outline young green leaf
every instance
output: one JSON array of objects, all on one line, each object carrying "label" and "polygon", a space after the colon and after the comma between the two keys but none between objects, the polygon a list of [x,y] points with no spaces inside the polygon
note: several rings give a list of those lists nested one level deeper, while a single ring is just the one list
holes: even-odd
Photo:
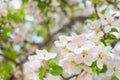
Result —
[{"label": "young green leaf", "polygon": [[112,28],[110,32],[119,32],[116,28]]},{"label": "young green leaf", "polygon": [[43,78],[46,72],[46,69],[42,67],[40,69],[39,75],[39,79],[42,80],[43,80]]},{"label": "young green leaf", "polygon": [[106,47],[107,45],[104,39],[102,38],[100,40]]},{"label": "young green leaf", "polygon": [[50,74],[55,75],[53,76],[57,76],[63,73],[63,68],[54,62],[53,61],[49,63],[50,67],[50,71],[49,69]]},{"label": "young green leaf", "polygon": [[104,63],[102,70],[99,72],[104,73],[107,71],[107,67]]}]

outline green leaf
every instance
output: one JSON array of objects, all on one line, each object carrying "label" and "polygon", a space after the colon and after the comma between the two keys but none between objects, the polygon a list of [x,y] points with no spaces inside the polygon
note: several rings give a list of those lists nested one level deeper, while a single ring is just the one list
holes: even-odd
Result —
[{"label": "green leaf", "polygon": [[12,64],[8,63],[0,63],[0,80],[7,80],[10,75],[11,72],[12,74],[13,70]]},{"label": "green leaf", "polygon": [[106,47],[107,45],[104,39],[102,38],[100,40]]},{"label": "green leaf", "polygon": [[107,9],[108,8],[106,8],[102,10],[101,13],[101,14],[105,14],[105,13]]},{"label": "green leaf", "polygon": [[110,32],[119,32],[116,28],[112,28]]},{"label": "green leaf", "polygon": [[117,39],[115,35],[113,34],[109,34],[108,32],[107,37],[107,38],[111,40],[112,39]]},{"label": "green leaf", "polygon": [[42,67],[40,69],[39,75],[39,79],[42,80],[43,80],[43,78],[46,72],[46,69]]},{"label": "green leaf", "polygon": [[46,26],[42,26],[40,29],[36,29],[37,33],[37,35],[41,36],[45,39],[47,39],[48,35],[48,33],[46,29]]},{"label": "green leaf", "polygon": [[116,14],[117,13],[113,13],[112,16],[115,16]]},{"label": "green leaf", "polygon": [[44,12],[47,7],[51,4],[52,0],[49,0],[45,2],[40,1],[42,0],[37,0],[38,2],[38,6],[42,13],[43,12]]},{"label": "green leaf", "polygon": [[99,2],[99,0],[92,0],[93,5],[94,4],[98,4]]},{"label": "green leaf", "polygon": [[49,63],[50,68],[49,73],[55,76],[57,76],[63,73],[63,68],[54,62],[53,61]]},{"label": "green leaf", "polygon": [[22,2],[23,4],[28,2],[28,0],[22,0]]},{"label": "green leaf", "polygon": [[13,68],[11,64],[7,64],[3,67],[5,68],[7,72],[12,72],[13,70]]},{"label": "green leaf", "polygon": [[18,9],[17,8],[18,14],[20,14],[22,16],[26,15],[25,14],[24,8],[23,7]]},{"label": "green leaf", "polygon": [[10,27],[9,28],[6,27],[2,28],[3,32],[2,30],[1,39],[2,39],[6,41],[8,40],[8,33],[14,31],[14,29]]},{"label": "green leaf", "polygon": [[104,73],[107,71],[107,65],[104,64],[102,70],[99,72]]},{"label": "green leaf", "polygon": [[98,62],[94,61],[90,67],[91,67],[93,72],[97,73],[99,75],[101,73],[105,73],[107,70],[107,66],[104,64],[102,69],[100,69],[98,68],[96,63]]},{"label": "green leaf", "polygon": [[22,9],[18,9],[17,12],[13,13],[13,10],[12,9],[8,9],[8,11],[7,18],[11,21],[12,20],[18,23],[22,22],[24,14],[24,8],[20,8]]},{"label": "green leaf", "polygon": [[115,76],[113,75],[110,80],[120,80]]},{"label": "green leaf", "polygon": [[97,19],[97,15],[94,11],[90,16],[89,19],[93,20]]},{"label": "green leaf", "polygon": [[3,52],[6,56],[13,60],[15,60],[17,56],[15,51],[12,49],[4,49]]}]

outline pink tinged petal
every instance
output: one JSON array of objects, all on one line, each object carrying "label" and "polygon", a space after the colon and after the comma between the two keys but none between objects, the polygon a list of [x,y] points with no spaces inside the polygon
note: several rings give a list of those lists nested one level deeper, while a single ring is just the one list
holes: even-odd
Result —
[{"label": "pink tinged petal", "polygon": [[101,30],[99,33],[98,31],[98,36],[104,36],[104,34]]},{"label": "pink tinged petal", "polygon": [[44,53],[49,53],[45,50],[40,50],[36,49],[36,54],[39,55],[43,54]]},{"label": "pink tinged petal", "polygon": [[66,48],[72,51],[78,47],[74,46],[76,45],[72,43],[68,43],[66,47],[68,47]]},{"label": "pink tinged petal", "polygon": [[54,42],[55,46],[60,47],[60,42],[58,41],[56,41]]},{"label": "pink tinged petal", "polygon": [[89,66],[91,66],[93,61],[91,56],[89,55],[87,55],[84,59],[84,63]]},{"label": "pink tinged petal", "polygon": [[27,62],[25,63],[23,69],[24,67],[24,74],[26,75],[33,72],[33,71],[30,67],[31,63],[30,65],[30,62]]},{"label": "pink tinged petal", "polygon": [[105,26],[104,30],[106,34],[107,33],[110,32],[111,28],[111,26]]},{"label": "pink tinged petal", "polygon": [[87,50],[94,47],[95,46],[93,42],[89,41],[85,42],[85,44],[83,46],[83,48]]},{"label": "pink tinged petal", "polygon": [[114,71],[110,68],[109,68],[106,73],[107,76],[109,76],[113,75]]},{"label": "pink tinged petal", "polygon": [[58,47],[64,47],[67,43],[67,41],[55,41],[55,45]]},{"label": "pink tinged petal", "polygon": [[99,59],[97,61],[97,67],[100,69],[104,68],[103,67],[103,61]]},{"label": "pink tinged petal", "polygon": [[58,55],[55,53],[50,53],[46,54],[46,55],[45,59],[48,60],[52,58],[54,58]]},{"label": "pink tinged petal", "polygon": [[83,49],[75,49],[74,52],[76,54],[81,54],[82,50]]},{"label": "pink tinged petal", "polygon": [[77,79],[78,80],[93,80],[92,75],[88,73],[83,73],[85,74],[80,74]]},{"label": "pink tinged petal", "polygon": [[120,80],[120,71],[116,71],[115,74],[116,77]]},{"label": "pink tinged petal", "polygon": [[36,73],[32,73],[32,74],[27,75],[24,80],[39,80],[39,78],[37,74]]},{"label": "pink tinged petal", "polygon": [[28,59],[29,61],[40,60],[39,56],[35,55],[31,55],[33,56],[29,56]]},{"label": "pink tinged petal", "polygon": [[83,34],[79,36],[74,36],[73,40],[72,41],[73,43],[78,42],[82,42],[83,44],[86,40],[85,34],[84,36]]},{"label": "pink tinged petal", "polygon": [[80,55],[77,55],[74,57],[74,61],[77,63],[75,64],[79,64],[83,62],[83,57]]}]

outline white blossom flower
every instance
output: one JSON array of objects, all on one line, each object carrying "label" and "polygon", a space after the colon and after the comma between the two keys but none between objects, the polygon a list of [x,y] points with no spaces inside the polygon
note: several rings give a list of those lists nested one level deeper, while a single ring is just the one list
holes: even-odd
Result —
[{"label": "white blossom flower", "polygon": [[59,40],[57,41],[55,41],[55,46],[60,47],[62,47],[66,46],[70,38],[66,36],[59,36]]},{"label": "white blossom flower", "polygon": [[45,80],[61,80],[63,79],[59,76],[54,76],[48,73],[47,73],[44,79]]},{"label": "white blossom flower", "polygon": [[45,50],[38,50],[37,48],[36,52],[40,59],[44,60],[48,60],[56,57],[58,55],[55,53],[49,53]]},{"label": "white blossom flower", "polygon": [[116,59],[114,59],[110,62],[109,63],[107,66],[108,66],[108,71],[107,69],[106,75],[109,76],[115,75],[119,80],[120,78],[120,60]]},{"label": "white blossom flower", "polygon": [[110,54],[111,49],[112,48],[108,46],[108,47],[101,46],[99,49],[100,49],[100,50],[97,56],[97,67],[101,69],[103,68],[103,64],[109,62],[107,61],[111,59],[111,58],[109,54]]},{"label": "white blossom flower", "polygon": [[39,78],[38,73],[37,75],[34,71],[34,73],[28,74],[24,77],[24,80],[39,80]]},{"label": "white blossom flower", "polygon": [[84,72],[80,74],[77,78],[77,80],[93,80],[92,74],[87,72]]}]

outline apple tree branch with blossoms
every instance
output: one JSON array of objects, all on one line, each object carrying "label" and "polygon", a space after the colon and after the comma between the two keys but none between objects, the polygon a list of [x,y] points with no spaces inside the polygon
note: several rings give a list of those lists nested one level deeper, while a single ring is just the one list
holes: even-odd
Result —
[{"label": "apple tree branch with blossoms", "polygon": [[0,0],[0,80],[120,80],[120,17],[120,0]]},{"label": "apple tree branch with blossoms", "polygon": [[113,78],[116,80],[116,79],[120,80],[120,55],[119,57],[120,52],[115,49],[113,45],[113,44],[116,45],[120,40],[118,36],[120,35],[120,26],[119,19],[116,19],[113,13],[112,15],[108,13],[107,13],[103,15],[101,11],[101,13],[98,13],[96,6],[96,2],[94,7],[95,9],[95,13],[97,17],[97,19],[88,22],[85,26],[82,33],[80,35],[74,34],[73,34],[70,36],[64,36],[66,35],[59,36],[59,40],[55,41],[55,47],[60,51],[57,53],[50,53],[45,50],[36,50],[36,55],[33,55],[28,57],[29,61],[24,64],[24,68],[25,80],[71,80],[113,80]]}]

